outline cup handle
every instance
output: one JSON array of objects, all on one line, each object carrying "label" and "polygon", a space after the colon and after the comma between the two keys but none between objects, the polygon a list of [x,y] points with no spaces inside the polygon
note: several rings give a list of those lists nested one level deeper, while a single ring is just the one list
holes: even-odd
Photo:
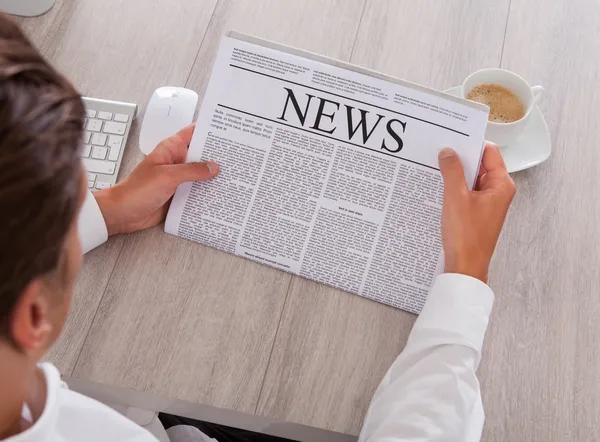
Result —
[{"label": "cup handle", "polygon": [[534,99],[534,103],[537,103],[539,100],[542,94],[545,90],[541,85],[535,85],[537,86],[532,86],[531,88],[533,95]]}]

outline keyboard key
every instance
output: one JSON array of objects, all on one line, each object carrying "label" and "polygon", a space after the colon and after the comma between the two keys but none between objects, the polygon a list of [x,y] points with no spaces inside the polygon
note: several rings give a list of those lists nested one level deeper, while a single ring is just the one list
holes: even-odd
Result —
[{"label": "keyboard key", "polygon": [[113,114],[109,112],[99,111],[97,117],[98,118],[104,120],[110,120],[113,118]]},{"label": "keyboard key", "polygon": [[104,160],[106,157],[108,151],[107,147],[95,146],[93,148],[92,154],[92,158],[97,159]]},{"label": "keyboard key", "polygon": [[89,144],[90,143],[90,139],[92,134],[90,132],[86,131],[84,133],[84,142],[85,144]]},{"label": "keyboard key", "polygon": [[120,146],[110,147],[110,152],[108,158],[109,161],[118,161],[119,155],[121,149]]},{"label": "keyboard key", "polygon": [[104,146],[106,143],[107,139],[107,135],[102,133],[94,133],[92,137],[92,143],[93,145]]},{"label": "keyboard key", "polygon": [[84,147],[82,153],[82,157],[84,157],[86,158],[90,156],[91,150],[91,146],[89,145],[84,145]]},{"label": "keyboard key", "polygon": [[92,181],[88,181],[88,189],[92,189],[94,186],[94,182]]},{"label": "keyboard key", "polygon": [[95,181],[97,177],[97,175],[93,173],[89,173],[88,171],[87,176],[88,181],[90,181],[95,182]]},{"label": "keyboard key", "polygon": [[105,174],[110,175],[114,174],[116,167],[116,163],[105,161],[84,158],[82,161],[88,172],[95,173]]},{"label": "keyboard key", "polygon": [[96,189],[103,189],[109,187],[111,187],[111,183],[101,182],[100,181],[96,183]]},{"label": "keyboard key", "polygon": [[108,139],[108,146],[112,148],[112,147],[121,148],[123,142],[123,138],[122,136],[114,135],[110,135]]},{"label": "keyboard key", "polygon": [[105,133],[119,135],[124,135],[126,131],[126,124],[122,123],[114,122],[105,122],[103,132]]},{"label": "keyboard key", "polygon": [[102,123],[104,123],[100,120],[94,119],[90,119],[88,122],[87,126],[87,130],[94,132],[100,132],[102,128]]},{"label": "keyboard key", "polygon": [[94,110],[86,110],[86,116],[89,118],[95,118],[96,116],[96,111]]},{"label": "keyboard key", "polygon": [[114,117],[114,121],[120,122],[127,123],[129,119],[129,116],[124,114],[115,114]]}]

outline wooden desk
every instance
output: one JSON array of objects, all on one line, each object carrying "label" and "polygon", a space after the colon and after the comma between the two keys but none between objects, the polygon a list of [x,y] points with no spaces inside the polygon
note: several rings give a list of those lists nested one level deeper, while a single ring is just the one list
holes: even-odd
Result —
[{"label": "wooden desk", "polygon": [[[460,84],[469,73],[481,67],[503,66],[548,89],[540,105],[552,131],[553,155],[545,164],[513,176],[519,188],[492,266],[491,285],[497,297],[480,372],[487,415],[484,441],[536,441],[593,440],[600,432],[597,416],[600,409],[600,228],[600,173],[600,124],[596,121],[600,100],[600,3],[594,0],[445,0],[203,0],[62,0],[44,17],[20,20],[36,44],[86,95],[138,102],[142,113],[153,90],[162,85],[188,86],[203,95],[220,37],[231,28],[334,57],[440,89]],[[357,435],[371,396],[384,372],[402,349],[415,316],[164,234],[161,227],[136,234],[116,237],[86,257],[68,326],[49,356],[66,375],[248,413]],[[136,126],[125,154],[122,177],[143,158],[135,143],[140,129]]]}]

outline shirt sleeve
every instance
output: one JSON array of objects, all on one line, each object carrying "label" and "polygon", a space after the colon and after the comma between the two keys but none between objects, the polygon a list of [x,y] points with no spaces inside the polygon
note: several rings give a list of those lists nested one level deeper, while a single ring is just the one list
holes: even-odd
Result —
[{"label": "shirt sleeve", "polygon": [[79,237],[81,242],[83,254],[87,252],[107,241],[108,237],[107,228],[101,211],[92,193],[88,191],[88,193],[81,210],[78,222]]},{"label": "shirt sleeve", "polygon": [[483,342],[494,298],[491,289],[484,283],[468,276],[456,274],[442,274],[436,278],[424,307],[416,322],[403,351],[390,368],[376,391],[366,416],[359,442],[435,441],[480,441],[484,417],[479,383],[476,374],[480,359]]}]

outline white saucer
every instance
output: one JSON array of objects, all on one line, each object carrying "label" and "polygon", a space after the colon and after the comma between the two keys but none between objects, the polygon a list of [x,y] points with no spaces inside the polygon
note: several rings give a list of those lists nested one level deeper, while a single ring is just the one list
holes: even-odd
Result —
[{"label": "white saucer", "polygon": [[[532,111],[531,119],[526,129],[514,143],[500,148],[502,154],[509,173],[516,172],[533,167],[543,162],[548,159],[551,153],[551,141],[548,127],[542,114],[537,105]],[[445,93],[455,96],[460,96],[461,86],[446,89]]]}]

